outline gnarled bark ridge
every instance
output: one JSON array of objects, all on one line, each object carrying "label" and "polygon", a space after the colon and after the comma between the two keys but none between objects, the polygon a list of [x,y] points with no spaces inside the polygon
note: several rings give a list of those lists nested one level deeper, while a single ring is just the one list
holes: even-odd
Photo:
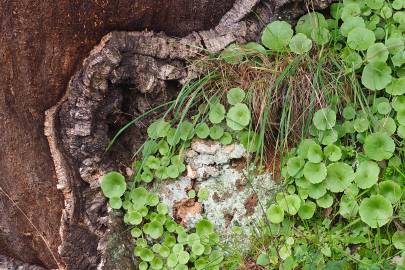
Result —
[{"label": "gnarled bark ridge", "polygon": [[[80,269],[99,264],[108,269],[130,266],[130,256],[124,252],[120,256],[127,256],[128,265],[112,266],[106,236],[117,232],[106,233],[109,224],[102,224],[108,219],[103,198],[98,189],[99,179],[106,171],[119,168],[119,162],[129,163],[129,159],[116,160],[114,153],[123,149],[119,147],[106,155],[104,151],[109,141],[112,126],[108,124],[111,116],[118,110],[130,108],[129,114],[135,115],[141,113],[154,104],[159,104],[168,100],[172,94],[173,81],[177,87],[195,75],[193,70],[189,70],[185,62],[207,51],[211,53],[218,52],[234,41],[243,42],[257,40],[264,24],[287,14],[290,19],[305,12],[305,3],[300,1],[262,2],[255,0],[238,0],[229,12],[225,15],[214,29],[192,33],[186,37],[178,39],[169,37],[161,33],[147,32],[113,32],[104,37],[101,43],[92,51],[79,70],[70,81],[66,95],[59,104],[47,112],[46,130],[55,164],[59,182],[59,187],[63,192],[66,206],[63,212],[61,232],[62,242],[60,253],[69,268]],[[127,131],[126,141],[127,147],[139,147],[144,135],[141,124],[136,122],[134,129]],[[83,246],[72,241],[80,234],[85,239],[100,243],[97,250],[96,246]],[[324,7],[325,3],[321,2],[318,7]],[[72,164],[78,166],[77,171]]]}]

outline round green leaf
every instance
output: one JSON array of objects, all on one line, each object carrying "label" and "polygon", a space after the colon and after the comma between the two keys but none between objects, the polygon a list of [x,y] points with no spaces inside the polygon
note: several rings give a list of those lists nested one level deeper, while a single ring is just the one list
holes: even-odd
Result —
[{"label": "round green leaf", "polygon": [[292,157],[294,158],[290,158],[287,162],[287,171],[290,176],[298,178],[303,176],[303,169],[304,168],[305,162],[302,158],[298,157]]},{"label": "round green leaf", "polygon": [[214,232],[214,227],[212,223],[208,220],[206,219],[202,219],[196,224],[195,229],[196,227],[196,232],[200,237],[207,236],[211,233]]},{"label": "round green leaf", "polygon": [[329,145],[324,148],[324,153],[325,155],[330,161],[335,162],[339,160],[342,156],[342,152],[340,148],[340,147],[337,146],[332,144],[333,145]]},{"label": "round green leaf", "polygon": [[199,242],[196,242],[192,244],[191,249],[192,253],[198,256],[203,254],[204,250],[204,246]]},{"label": "round green leaf", "polygon": [[325,195],[327,191],[326,188],[325,182],[323,180],[323,182],[316,184],[312,184],[310,183],[307,188],[308,196],[314,199],[318,199]]},{"label": "round green leaf", "polygon": [[236,105],[232,106],[229,110],[227,114],[227,119],[226,119],[228,127],[232,129],[237,131],[241,130],[248,125],[249,125],[251,118],[251,113],[249,109],[246,105],[241,103],[237,103]]},{"label": "round green leaf", "polygon": [[320,141],[322,145],[330,145],[336,142],[338,138],[338,133],[336,130],[332,129],[327,129],[329,130],[321,131],[319,133],[319,141]]},{"label": "round green leaf", "polygon": [[365,118],[356,118],[358,119],[354,120],[353,125],[354,129],[358,132],[365,132],[369,127],[369,121]]},{"label": "round green leaf", "polygon": [[303,177],[295,179],[295,183],[297,186],[305,189],[309,187],[311,184],[306,178]]},{"label": "round green leaf", "polygon": [[396,111],[398,112],[404,110],[405,108],[405,96],[401,95],[403,96],[398,96],[393,99],[392,104],[392,108]]},{"label": "round green leaf", "polygon": [[222,104],[218,103],[214,103],[210,104],[209,120],[214,124],[217,124],[221,122],[225,117],[225,108]]},{"label": "round green leaf", "polygon": [[379,102],[377,106],[377,110],[379,114],[386,115],[390,113],[391,111],[391,106],[389,102],[383,101],[385,102]]},{"label": "round green leaf", "polygon": [[400,138],[405,139],[405,126],[402,126],[402,125],[398,127],[397,133]]},{"label": "round green leaf", "polygon": [[259,135],[253,131],[249,130],[250,131],[242,131],[240,134],[239,141],[248,152],[255,152],[259,146],[260,141],[259,139]]},{"label": "round green leaf", "polygon": [[309,39],[311,36],[311,32],[312,34],[313,29],[323,28],[327,28],[327,22],[322,14],[317,12],[310,12],[305,15],[301,17],[300,18],[297,23],[295,29],[297,33],[301,33],[306,35]]},{"label": "round green leaf", "polygon": [[341,53],[341,57],[344,62],[345,66],[348,68],[356,70],[360,68],[362,66],[363,62],[362,57],[356,52],[347,47],[343,49]]},{"label": "round green leaf", "polygon": [[312,139],[305,139],[301,141],[297,149],[297,153],[301,158],[306,159],[308,154],[309,147],[314,144],[316,144],[314,140]]},{"label": "round green leaf", "polygon": [[[374,127],[374,131],[377,132],[383,132],[390,136],[395,133],[396,129],[397,129],[396,125],[395,120],[390,117],[386,117],[377,121]],[[379,103],[382,104],[384,103]]]},{"label": "round green leaf", "polygon": [[323,154],[321,146],[315,143],[312,143],[308,148],[307,154],[307,158],[310,162],[317,163],[321,162],[323,159]]},{"label": "round green leaf", "polygon": [[361,80],[363,85],[369,89],[372,90],[379,90],[383,89],[391,82],[392,78],[391,73],[391,69],[386,63],[382,62],[371,62],[364,67]]},{"label": "round green leaf", "polygon": [[142,248],[141,250],[140,248],[139,256],[143,261],[147,262],[151,262],[153,260],[154,256],[153,252],[150,249],[146,248]]},{"label": "round green leaf", "polygon": [[384,7],[380,10],[380,14],[379,15],[386,20],[392,17],[393,13],[393,11],[390,6],[386,5],[384,5]]},{"label": "round green leaf", "polygon": [[174,267],[178,264],[178,258],[177,254],[171,253],[167,258],[166,264],[169,268],[173,268]]},{"label": "round green leaf", "polygon": [[311,37],[314,42],[319,45],[324,45],[329,42],[331,36],[329,30],[326,28],[314,28],[311,33]]},{"label": "round green leaf", "polygon": [[375,43],[368,48],[367,51],[366,57],[368,62],[386,62],[388,58],[389,54],[389,52],[386,46],[382,43]]},{"label": "round green leaf", "polygon": [[158,120],[154,122],[148,127],[147,132],[148,136],[152,139],[156,139],[161,137],[165,137],[170,127],[170,124],[163,119],[158,119]]},{"label": "round green leaf", "polygon": [[230,144],[231,142],[232,144],[232,137],[231,133],[227,132],[224,132],[221,138],[220,139],[221,144],[226,145]]},{"label": "round green leaf", "polygon": [[313,123],[318,130],[322,130],[323,131],[329,129],[331,129],[336,123],[336,112],[328,108],[324,108],[319,110],[314,114],[313,121]]},{"label": "round green leaf", "polygon": [[270,264],[270,260],[269,256],[265,253],[261,253],[258,257],[256,261],[256,264],[262,266],[266,266]]},{"label": "round green leaf", "polygon": [[158,146],[158,150],[161,155],[167,155],[169,153],[170,149],[170,148],[166,141],[165,140],[161,140],[160,142],[159,140]]},{"label": "round green leaf", "polygon": [[298,211],[301,205],[301,201],[298,195],[294,194],[283,194],[277,198],[277,202],[284,211],[291,215],[295,215]]},{"label": "round green leaf", "polygon": [[403,231],[396,231],[392,236],[392,243],[396,249],[403,250],[405,249],[405,232]]},{"label": "round green leaf", "polygon": [[160,160],[154,156],[150,155],[152,156],[148,156],[148,158],[146,160],[145,165],[151,169],[156,169],[160,167]]},{"label": "round green leaf", "polygon": [[134,189],[130,192],[130,197],[133,203],[133,206],[136,208],[134,209],[139,209],[143,207],[146,204],[149,192],[143,187],[139,187]]},{"label": "round green leaf", "polygon": [[386,40],[385,44],[391,54],[393,55],[401,52],[404,51],[405,46],[404,45],[404,41],[399,37],[391,37]]},{"label": "round green leaf", "polygon": [[153,180],[153,176],[152,172],[148,169],[145,169],[141,175],[142,182],[143,180],[145,183],[149,183]]},{"label": "round green leaf", "polygon": [[195,129],[196,134],[200,139],[204,139],[208,137],[210,133],[210,130],[207,124],[205,123],[201,123],[197,125]]},{"label": "round green leaf", "polygon": [[167,143],[171,146],[176,146],[180,141],[180,132],[173,128],[170,128],[167,133]]},{"label": "round green leaf", "polygon": [[180,134],[180,138],[185,141],[186,140],[191,139],[193,136],[193,125],[191,122],[187,121],[184,121],[180,123],[178,129]]},{"label": "round green leaf", "polygon": [[131,231],[131,236],[135,238],[137,238],[141,236],[142,234],[142,230],[140,228],[136,227],[134,228],[132,228]]},{"label": "round green leaf", "polygon": [[284,219],[284,211],[280,206],[276,204],[272,204],[267,210],[266,213],[268,220],[272,223],[276,224],[281,223]]},{"label": "round green leaf", "polygon": [[178,255],[179,255],[178,257],[178,261],[180,265],[184,265],[187,264],[190,258],[190,256],[188,252],[184,251],[180,251]]},{"label": "round green leaf", "polygon": [[353,106],[349,105],[347,106],[343,109],[343,114],[342,112],[343,117],[347,120],[351,120],[355,118],[356,114],[356,111]]},{"label": "round green leaf", "polygon": [[355,176],[352,167],[345,163],[339,162],[335,163],[333,163],[327,166],[327,176],[325,181],[327,189],[335,193],[339,192],[343,192],[351,183],[354,179]]},{"label": "round green leaf", "polygon": [[354,50],[361,51],[367,50],[370,46],[374,44],[375,40],[375,36],[373,31],[361,27],[357,27],[355,28],[349,32],[347,39],[347,43],[350,48]]},{"label": "round green leaf", "polygon": [[325,179],[327,174],[327,170],[325,164],[323,163],[315,163],[307,162],[304,167],[303,173],[305,178],[310,182],[313,184],[316,184],[321,182]]},{"label": "round green leaf", "polygon": [[248,54],[255,54],[259,53],[262,54],[266,54],[266,50],[262,45],[255,42],[249,42],[245,44],[244,43],[243,47]]},{"label": "round green leaf", "polygon": [[333,198],[330,194],[326,194],[320,198],[316,200],[318,206],[322,208],[328,208],[332,206],[333,202]]},{"label": "round green leaf", "polygon": [[377,40],[383,40],[385,37],[385,29],[381,27],[376,27],[376,29],[374,31],[375,36]]},{"label": "round green leaf", "polygon": [[339,205],[339,214],[345,218],[347,219],[351,219],[357,216],[359,206],[355,198],[347,194],[343,194],[345,195],[342,195]]},{"label": "round green leaf", "polygon": [[371,187],[375,184],[377,183],[380,170],[378,164],[372,161],[365,161],[361,162],[356,171],[355,176],[355,182],[359,188],[363,189],[367,189]]},{"label": "round green leaf", "polygon": [[209,196],[209,191],[208,189],[203,187],[204,188],[200,188],[197,195],[200,201],[201,200],[207,200]]},{"label": "round green leaf", "polygon": [[359,5],[357,4],[359,3],[345,3],[342,10],[341,17],[343,21],[346,21],[348,18],[356,16],[361,14],[361,10]]},{"label": "round green leaf", "polygon": [[101,188],[104,195],[108,198],[117,198],[121,197],[124,193],[126,189],[126,186],[125,177],[121,174],[117,172],[112,171],[103,176],[101,180]]},{"label": "round green leaf", "polygon": [[397,10],[402,10],[400,9],[405,8],[405,4],[404,0],[394,0],[392,3],[392,7]]},{"label": "round green leaf", "polygon": [[241,103],[245,97],[245,92],[240,88],[233,88],[229,90],[227,94],[227,99],[228,103],[232,105],[236,105],[237,103]]},{"label": "round green leaf", "polygon": [[166,204],[163,203],[159,203],[157,206],[157,211],[159,214],[163,214],[164,215],[168,213],[168,206],[167,208]]},{"label": "round green leaf", "polygon": [[167,168],[162,166],[160,166],[157,170],[156,168],[155,174],[156,178],[161,179],[167,179],[168,175],[167,174]]},{"label": "round green leaf", "polygon": [[284,21],[274,21],[266,26],[262,35],[261,39],[264,46],[277,52],[284,51],[291,39],[293,35],[293,31],[290,24]]},{"label": "round green leaf", "polygon": [[122,206],[122,201],[120,197],[113,197],[109,199],[109,203],[112,209],[120,209]]},{"label": "round green leaf", "polygon": [[299,217],[302,219],[311,219],[313,216],[315,212],[316,208],[316,204],[313,202],[308,200],[301,206],[298,212]]},{"label": "round green leaf", "polygon": [[379,184],[379,194],[381,194],[381,195],[392,203],[394,203],[398,202],[401,198],[402,194],[402,190],[400,185],[397,183],[391,180],[387,180],[380,183]]},{"label": "round green leaf", "polygon": [[397,113],[396,118],[399,124],[400,125],[404,126],[405,124],[405,109],[401,109],[403,110],[399,110]]},{"label": "round green leaf", "polygon": [[371,159],[378,161],[380,161],[391,158],[395,150],[395,144],[393,140],[385,133],[380,132],[376,132],[371,134],[366,137],[364,145],[364,151],[367,156]]},{"label": "round green leaf", "polygon": [[146,231],[144,226],[144,232],[149,235],[152,239],[156,239],[160,238],[163,234],[163,227],[161,223],[157,221],[152,221],[152,222],[145,224],[146,228]]},{"label": "round green leaf", "polygon": [[179,166],[173,165],[171,165],[166,168],[166,172],[167,176],[173,179],[177,178],[180,174],[178,167]]},{"label": "round green leaf", "polygon": [[342,23],[341,28],[340,26],[340,31],[344,37],[347,37],[350,31],[357,27],[363,28],[367,27],[366,26],[364,22],[364,19],[358,16],[353,16],[355,17],[350,17]]},{"label": "round green leaf", "polygon": [[175,268],[173,269],[176,270],[188,270],[188,267],[186,265],[182,264],[177,264]]},{"label": "round green leaf", "polygon": [[385,2],[384,0],[366,0],[366,5],[372,9],[377,10],[381,9],[383,6]]},{"label": "round green leaf", "polygon": [[[405,51],[401,51],[397,53],[392,56],[391,59],[394,66],[395,67],[401,67],[404,63],[405,65]],[[398,75],[400,75],[399,73]]]},{"label": "round green leaf", "polygon": [[333,18],[337,20],[340,19],[342,12],[343,7],[343,3],[332,3],[330,6],[330,13],[332,17]]},{"label": "round green leaf", "polygon": [[293,36],[289,43],[289,48],[290,46],[291,51],[297,54],[303,54],[311,50],[312,46],[312,41],[305,35],[301,33],[297,33],[294,37]]},{"label": "round green leaf", "polygon": [[360,219],[372,228],[376,228],[381,227],[389,222],[393,214],[393,209],[391,203],[381,195],[371,195],[369,198],[365,198],[361,203],[359,209]]},{"label": "round green leaf", "polygon": [[239,45],[232,43],[234,44],[231,44],[224,49],[219,56],[219,58],[223,60],[227,63],[232,64],[236,64],[240,63],[243,59],[243,50]]},{"label": "round green leaf", "polygon": [[402,78],[393,78],[391,83],[386,87],[385,91],[391,95],[397,96],[404,95],[405,93],[405,77],[400,77]]},{"label": "round green leaf", "polygon": [[164,258],[167,258],[170,254],[170,250],[167,246],[163,245],[161,245],[158,253],[160,253],[158,254]]},{"label": "round green leaf", "polygon": [[138,225],[142,222],[143,218],[141,214],[139,212],[135,211],[130,211],[126,213],[128,223],[132,225]]},{"label": "round green leaf", "polygon": [[148,263],[146,262],[140,262],[139,267],[138,265],[139,269],[140,270],[147,270],[148,268]]},{"label": "round green leaf", "polygon": [[213,140],[217,140],[221,138],[222,137],[224,133],[224,129],[219,125],[215,125],[210,128],[210,136]]}]

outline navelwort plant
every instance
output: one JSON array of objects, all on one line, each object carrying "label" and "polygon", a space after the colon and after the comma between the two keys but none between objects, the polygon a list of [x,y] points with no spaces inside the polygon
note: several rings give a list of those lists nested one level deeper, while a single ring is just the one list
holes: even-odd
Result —
[{"label": "navelwort plant", "polygon": [[[312,71],[318,75],[312,83],[325,86],[326,104],[321,109],[307,113],[312,116],[302,133],[303,139],[286,153],[281,146],[281,170],[283,190],[270,199],[263,220],[257,221],[260,232],[250,252],[257,264],[270,269],[405,269],[405,205],[403,193],[405,178],[404,154],[405,124],[405,0],[347,0],[330,6],[330,16],[315,12],[308,13],[299,19],[295,28],[285,21],[274,21],[264,29],[260,44],[252,42],[243,45],[231,44],[215,59],[235,66],[247,60],[254,66],[265,58],[275,61],[284,57],[293,59],[275,79],[275,88],[281,88],[284,81],[302,60],[310,57],[329,58],[334,65],[343,71],[336,80],[337,91],[330,93],[329,86],[318,80],[323,76],[321,65]],[[134,163],[134,177],[127,183],[121,173],[111,172],[102,178],[101,187],[112,209],[125,209],[124,221],[131,227],[131,233],[136,241],[134,252],[139,260],[138,269],[238,269],[238,265],[227,264],[227,259],[235,255],[223,249],[211,223],[205,219],[201,220],[193,230],[187,232],[168,215],[167,206],[161,203],[159,197],[146,189],[151,182],[178,178],[185,170],[183,154],[194,138],[217,140],[224,145],[239,141],[250,153],[256,153],[256,158],[250,163],[262,162],[266,133],[270,131],[269,125],[254,122],[252,95],[255,90],[236,87],[210,92],[209,83],[218,77],[213,71],[197,81],[185,86],[163,116],[151,124],[147,131],[149,138],[142,147],[140,159]],[[188,198],[202,200],[208,198],[208,190],[189,190]],[[288,126],[280,125],[278,143],[288,134]],[[287,123],[291,116],[289,110],[282,110],[280,122]],[[271,112],[263,110],[259,118],[265,122]],[[321,99],[316,91],[311,97],[312,101]],[[343,79],[350,84],[338,84]]]},{"label": "navelwort plant", "polygon": [[[150,125],[147,130],[149,138],[144,144],[142,150],[142,159],[135,162],[134,167],[135,172],[128,190],[124,176],[117,172],[110,172],[101,179],[101,187],[104,194],[108,199],[112,209],[125,209],[124,222],[131,227],[131,234],[135,241],[134,255],[139,259],[138,269],[219,269],[223,264],[225,253],[219,242],[219,235],[215,233],[213,225],[206,219],[201,219],[193,230],[187,231],[169,215],[167,206],[161,202],[159,196],[144,188],[154,180],[159,181],[178,178],[185,170],[183,155],[184,149],[190,145],[191,140],[195,137],[203,139],[209,138],[213,140],[218,140],[225,145],[229,144],[236,139],[242,140],[247,148],[252,141],[248,127],[251,121],[251,112],[244,102],[245,92],[239,88],[234,88],[227,92],[226,99],[222,100],[215,96],[200,106],[188,120],[183,117],[165,120],[165,117],[157,120]],[[208,198],[210,192],[204,188],[197,190],[191,190],[187,193],[190,199],[196,199],[200,202]],[[255,149],[251,147],[251,152]]]},{"label": "navelwort plant", "polygon": [[[259,255],[256,263],[273,268],[292,269],[297,267],[307,269],[323,268],[328,269],[403,269],[404,231],[400,224],[405,206],[403,201],[404,167],[404,110],[405,92],[404,59],[405,1],[345,1],[331,6],[332,19],[326,19],[322,14],[314,12],[303,16],[297,23],[295,37],[290,24],[283,22],[272,22],[263,33],[262,41],[265,46],[279,52],[290,50],[300,55],[312,49],[312,43],[323,46],[328,43],[340,54],[348,76],[353,76],[354,84],[359,90],[346,102],[341,102],[319,110],[314,114],[309,132],[311,136],[289,151],[283,172],[287,191],[277,194],[267,210],[267,219],[271,223],[268,234],[272,239],[269,249]],[[293,244],[287,240],[292,237],[300,240]],[[359,74],[361,85],[357,81],[356,74]],[[291,222],[296,230],[290,230]]]}]

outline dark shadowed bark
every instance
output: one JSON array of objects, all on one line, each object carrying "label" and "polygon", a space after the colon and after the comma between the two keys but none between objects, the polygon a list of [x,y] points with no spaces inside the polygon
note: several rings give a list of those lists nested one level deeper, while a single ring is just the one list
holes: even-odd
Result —
[{"label": "dark shadowed bark", "polygon": [[[98,43],[103,35],[113,30],[141,30],[145,28],[165,32],[171,35],[183,35],[195,30],[208,29],[217,23],[222,16],[233,4],[231,0],[189,0],[163,1],[133,0],[119,1],[113,0],[60,0],[56,1],[42,0],[0,0],[0,7],[0,158],[0,186],[24,212],[48,242],[53,252],[59,261],[57,247],[61,244],[59,230],[64,197],[56,188],[57,181],[47,141],[44,135],[44,111],[56,103],[64,94],[68,80],[76,68],[94,45]],[[42,239],[28,221],[0,190],[0,254],[8,255],[29,263],[50,267],[58,267]]]}]

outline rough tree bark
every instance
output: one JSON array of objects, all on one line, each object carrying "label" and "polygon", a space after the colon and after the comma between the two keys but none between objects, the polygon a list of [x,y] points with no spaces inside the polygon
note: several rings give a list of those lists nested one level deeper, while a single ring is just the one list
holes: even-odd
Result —
[{"label": "rough tree bark", "polygon": [[[0,8],[2,16],[2,35],[0,41],[0,59],[7,65],[1,67],[0,124],[2,132],[0,139],[0,187],[6,192],[0,193],[0,253],[48,268],[95,269],[98,265],[105,269],[129,269],[132,261],[126,247],[112,244],[111,237],[118,237],[118,243],[127,243],[118,221],[106,212],[105,202],[98,189],[98,177],[108,169],[117,168],[130,159],[128,154],[120,154],[121,150],[138,144],[143,139],[138,127],[128,131],[112,153],[104,156],[104,149],[115,128],[126,121],[118,111],[135,116],[153,104],[172,98],[181,84],[196,73],[186,67],[186,60],[201,53],[200,47],[215,53],[233,41],[256,40],[265,23],[283,17],[291,19],[307,10],[304,0],[277,0],[195,1],[126,1],[88,1],[82,4],[71,1],[59,1],[55,3],[4,0]],[[81,64],[83,58],[102,35],[111,30],[139,30],[146,28],[163,31],[170,35],[187,36],[180,39],[153,32],[115,32],[108,34]],[[45,133],[48,137],[49,147],[43,134],[44,111],[54,105],[47,113]],[[310,2],[316,8],[325,8],[330,1]],[[54,256],[47,249],[42,238],[46,238]],[[23,210],[39,232],[28,221],[19,209]],[[117,256],[121,265],[113,264]],[[207,31],[190,32],[211,28]],[[109,250],[117,251],[113,256]]]},{"label": "rough tree bark", "polygon": [[[56,176],[47,141],[43,133],[44,112],[56,103],[64,94],[68,80],[94,45],[98,43],[102,36],[113,30],[142,30],[146,28],[178,36],[184,35],[195,30],[208,29],[217,23],[222,16],[232,5],[233,1],[225,0],[189,0],[163,1],[133,0],[120,1],[100,0],[79,1],[75,0],[0,0],[0,7],[0,149],[0,185],[29,217],[50,245],[53,252],[57,255],[57,248],[61,243],[59,232],[60,222],[63,205],[63,196],[56,188]],[[28,263],[53,268],[58,267],[38,234],[15,206],[0,191],[0,253]]]}]

